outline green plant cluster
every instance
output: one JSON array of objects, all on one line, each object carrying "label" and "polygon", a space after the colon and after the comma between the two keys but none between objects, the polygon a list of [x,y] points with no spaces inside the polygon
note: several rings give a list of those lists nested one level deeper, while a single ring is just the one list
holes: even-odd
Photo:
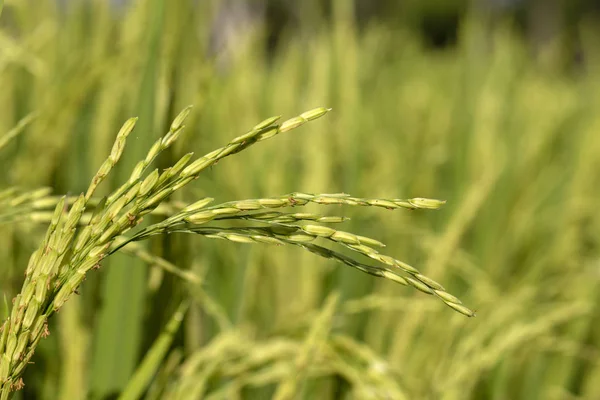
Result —
[{"label": "green plant cluster", "polygon": [[[162,398],[318,398],[465,399],[600,398],[598,281],[600,172],[598,30],[594,24],[579,26],[583,66],[566,74],[559,44],[551,44],[534,56],[509,24],[490,24],[485,15],[470,14],[463,22],[456,46],[433,52],[407,31],[374,24],[357,27],[348,1],[332,1],[327,25],[307,6],[300,35],[290,31],[274,51],[258,25],[216,55],[211,45],[216,2],[142,0],[117,10],[104,1],[74,2],[66,12],[55,1],[6,1],[0,20],[0,315],[7,322],[2,331],[1,371],[4,397],[45,399]],[[308,115],[281,122],[273,118],[247,131],[266,116],[314,109]],[[278,134],[326,111],[321,103],[336,111],[292,134]],[[478,318],[467,318],[440,303],[462,310],[454,295],[476,311]],[[125,125],[115,146],[115,131],[132,114],[140,118]],[[418,210],[442,205],[425,197],[447,200],[439,211]],[[275,140],[240,151],[277,133]],[[195,106],[181,130],[188,103]]]}]

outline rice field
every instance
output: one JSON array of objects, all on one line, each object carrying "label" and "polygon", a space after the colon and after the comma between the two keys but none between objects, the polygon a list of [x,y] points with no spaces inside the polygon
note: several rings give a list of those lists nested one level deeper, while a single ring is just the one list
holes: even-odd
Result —
[{"label": "rice field", "polygon": [[[234,47],[216,54],[211,47],[216,2],[141,0],[117,9],[100,0],[60,7],[53,1],[6,0],[0,19],[0,318],[11,316],[11,300],[21,291],[30,256],[45,240],[61,195],[71,208],[111,153],[119,129],[131,117],[139,117],[119,160],[90,198],[90,211],[125,182],[156,141],[173,129],[172,121],[189,105],[194,105],[178,138],[151,163],[161,173],[191,151],[195,159],[227,144],[267,118],[282,115],[282,122],[318,107],[332,107],[326,115],[210,165],[145,217],[138,230],[150,227],[195,201],[211,197],[216,205],[244,199],[287,199],[288,193],[323,194],[345,193],[360,199],[441,199],[447,202],[437,210],[294,203],[286,212],[350,218],[332,227],[385,242],[385,254],[417,268],[478,314],[470,319],[424,293],[315,254],[299,246],[212,240],[210,231],[154,235],[104,258],[48,323],[49,336],[41,340],[23,374],[24,388],[1,395],[16,399],[529,399],[600,399],[600,153],[600,58],[597,27],[581,25],[585,66],[569,70],[562,68],[560,52],[552,49],[537,59],[510,24],[489,24],[484,16],[472,14],[463,22],[456,47],[434,51],[409,31],[377,25],[357,26],[347,1],[332,1],[331,23],[316,22],[303,30],[286,32],[276,50],[269,49],[266,31],[257,26],[238,39]],[[81,225],[95,217],[82,212]]]}]

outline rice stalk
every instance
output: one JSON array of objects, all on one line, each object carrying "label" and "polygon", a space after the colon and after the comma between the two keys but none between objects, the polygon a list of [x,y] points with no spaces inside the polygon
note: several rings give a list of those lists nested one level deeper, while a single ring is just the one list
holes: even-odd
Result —
[{"label": "rice stalk", "polygon": [[[327,113],[330,109],[322,108],[311,110],[277,125],[278,117],[269,118],[224,146],[191,162],[192,153],[187,154],[171,167],[159,173],[157,169],[145,175],[154,160],[177,140],[184,128],[183,124],[191,110],[189,106],[175,118],[167,134],[156,141],[143,160],[137,163],[127,181],[112,193],[96,203],[88,224],[80,227],[80,222],[97,188],[114,168],[123,153],[127,138],[135,126],[137,118],[129,119],[120,130],[108,158],[100,167],[85,193],[78,196],[72,204],[63,196],[57,203],[45,236],[40,246],[31,256],[21,291],[14,299],[10,317],[5,320],[0,331],[0,400],[8,399],[14,391],[23,387],[22,374],[29,363],[40,340],[48,335],[48,319],[63,306],[82,283],[89,271],[99,268],[104,259],[129,243],[162,233],[182,231],[238,242],[283,243],[296,245],[319,255],[337,260],[371,274],[387,278],[437,296],[454,309],[468,316],[475,315],[434,281],[422,275],[409,265],[379,253],[369,246],[380,246],[379,241],[316,225],[297,226],[281,224],[282,220],[310,218],[327,222],[327,217],[287,214],[257,215],[257,219],[277,224],[269,227],[229,228],[201,228],[200,225],[218,217],[240,216],[249,219],[248,211],[303,205],[311,202],[319,204],[340,204],[390,208],[417,208],[434,209],[443,205],[442,201],[418,198],[409,200],[356,198],[343,194],[328,194],[318,195],[295,193],[277,198],[235,201],[207,208],[212,199],[203,199],[186,207],[160,222],[143,229],[128,239],[122,240],[121,236],[138,225],[146,215],[156,209],[173,194],[197,178],[202,171],[228,156],[242,151],[256,143],[294,129]],[[386,265],[382,267],[368,266],[336,252],[308,243],[318,237],[334,241]],[[402,278],[393,268],[412,275]],[[339,222],[343,219],[330,217],[329,221]]]},{"label": "rice stalk", "polygon": [[[322,257],[332,259],[371,275],[388,279],[406,286],[410,286],[426,294],[433,295],[437,297],[447,305],[463,315],[470,317],[475,316],[475,312],[464,306],[460,300],[446,291],[443,286],[431,279],[419,273],[417,269],[401,261],[380,253],[370,247],[361,244],[357,245],[341,242],[343,246],[353,250],[358,253],[384,264],[384,266],[374,266],[363,263],[338,252],[310,242],[318,238],[318,235],[312,235],[305,232],[284,232],[276,229],[260,227],[234,228],[217,227],[211,228],[190,227],[190,228],[170,230],[168,232],[173,233],[177,232],[198,234],[208,238],[222,239],[240,243],[258,243],[282,245],[288,244],[300,247]],[[410,274],[412,276],[400,276],[400,271]],[[356,235],[351,235],[349,240],[355,239]]]},{"label": "rice stalk", "polygon": [[119,397],[119,400],[135,400],[141,397],[158,369],[174,338],[182,322],[189,305],[189,301],[184,301],[177,309],[161,334],[147,353],[123,392]]},{"label": "rice stalk", "polygon": [[334,293],[327,298],[323,310],[315,320],[304,342],[293,363],[289,373],[281,382],[274,395],[274,399],[279,400],[293,399],[297,394],[299,390],[298,385],[303,384],[306,377],[310,362],[318,351],[320,347],[327,337],[332,324],[332,320],[339,301],[339,293]]},{"label": "rice stalk", "polygon": [[[4,135],[0,137],[0,151],[12,140],[22,133],[27,126],[37,117],[37,113],[31,113],[21,119],[17,124],[17,125]],[[0,2],[0,14],[2,6],[1,1]]]},{"label": "rice stalk", "polygon": [[68,211],[65,196],[58,202],[45,237],[39,248],[32,254],[21,291],[14,299],[10,317],[4,322],[0,331],[0,400],[8,399],[13,391],[22,388],[24,384],[21,377],[40,340],[49,334],[47,320],[55,312],[59,310],[80,285],[89,271],[98,268],[116,238],[141,222],[143,215],[148,214],[170,195],[196,178],[201,170],[227,156],[242,150],[259,141],[293,129],[326,113],[327,109],[317,109],[309,111],[278,126],[265,128],[262,124],[244,139],[237,138],[228,145],[206,156],[184,169],[191,156],[186,156],[172,167],[166,170],[160,176],[155,172],[142,179],[142,175],[155,158],[178,138],[184,128],[183,123],[191,110],[189,106],[181,112],[173,122],[168,133],[154,144],[144,159],[137,164],[128,181],[110,195],[102,200],[95,210],[88,225],[78,230],[79,222],[97,187],[114,167],[122,155],[127,137],[135,127],[136,118],[129,119],[121,128],[108,158],[101,166],[91,182],[85,194],[81,194]]}]

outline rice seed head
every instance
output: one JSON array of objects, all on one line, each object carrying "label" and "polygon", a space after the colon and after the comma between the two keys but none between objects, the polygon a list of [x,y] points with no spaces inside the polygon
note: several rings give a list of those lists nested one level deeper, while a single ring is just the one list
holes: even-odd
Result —
[{"label": "rice seed head", "polygon": [[183,124],[189,115],[193,108],[193,105],[189,105],[181,111],[176,117],[173,121],[170,128],[170,131],[175,131],[180,130],[183,126]]},{"label": "rice seed head", "polygon": [[254,129],[250,131],[233,139],[230,143],[237,144],[237,143],[241,143],[254,138],[260,134],[262,130]]},{"label": "rice seed head", "polygon": [[406,278],[403,277],[386,270],[382,270],[382,277],[393,281],[397,283],[399,283],[405,286],[408,286],[409,284],[406,279]]},{"label": "rice seed head", "polygon": [[109,228],[104,231],[98,240],[99,243],[104,243],[106,242],[114,236],[121,230],[121,226],[117,224],[113,223]]},{"label": "rice seed head", "polygon": [[192,176],[188,176],[190,177],[187,177],[178,181],[172,186],[172,190],[175,191],[176,191],[185,186],[193,180],[196,178]]},{"label": "rice seed head", "polygon": [[386,255],[380,254],[376,254],[378,255],[372,255],[371,258],[376,259],[380,262],[387,265],[391,266],[395,265],[394,264],[395,259],[393,257]]},{"label": "rice seed head", "polygon": [[156,169],[146,177],[142,182],[138,193],[140,197],[146,196],[155,186],[158,181],[159,177],[159,174],[158,169]]},{"label": "rice seed head", "polygon": [[141,161],[136,164],[136,165],[133,170],[128,181],[130,184],[137,181],[141,176],[143,172],[147,165],[145,161]]},{"label": "rice seed head", "polygon": [[210,221],[214,219],[216,216],[215,214],[209,211],[201,211],[203,212],[196,213],[191,215],[184,218],[184,220],[193,224],[202,224]]},{"label": "rice seed head", "polygon": [[415,274],[414,276],[420,281],[422,282],[434,290],[443,291],[445,290],[443,286],[437,282],[430,278],[421,274]]},{"label": "rice seed head", "polygon": [[[148,213],[172,193],[195,179],[200,171],[214,164],[220,159],[245,149],[256,142],[296,128],[327,113],[330,109],[318,108],[303,113],[276,126],[279,117],[269,118],[256,125],[251,131],[188,165],[193,153],[186,154],[172,167],[160,174],[156,169],[141,181],[143,173],[157,155],[176,140],[184,128],[183,124],[191,109],[187,107],[175,118],[168,133],[152,146],[145,159],[137,164],[128,181],[109,197],[98,204],[88,226],[81,230],[73,246],[73,252],[68,252],[87,202],[96,187],[110,171],[121,156],[128,136],[135,126],[136,119],[130,119],[121,128],[109,157],[101,166],[85,196],[78,196],[68,213],[64,209],[66,202],[64,197],[60,199],[52,215],[49,229],[43,244],[31,257],[23,290],[17,297],[7,326],[0,329],[0,386],[8,379],[15,380],[22,369],[35,348],[32,344],[41,337],[48,315],[42,315],[50,301],[50,309],[58,310],[84,280],[85,274],[108,254],[116,237],[139,221],[142,214]],[[317,214],[272,212],[245,213],[251,211],[316,203],[383,207],[393,209],[400,207],[434,209],[441,207],[445,201],[421,198],[406,200],[371,199],[355,198],[343,193],[320,194],[293,193],[279,198],[244,200],[226,203],[210,209],[204,209],[213,199],[209,198],[198,200],[161,223],[152,225],[148,235],[182,228],[178,224],[182,219],[192,224],[202,224],[220,216],[262,222],[270,227],[204,228],[189,226],[182,229],[209,237],[243,243],[293,244],[326,258],[335,260],[375,276],[387,278],[403,285],[409,285],[428,294],[434,294],[456,311],[468,316],[474,316],[474,312],[463,306],[457,298],[447,293],[440,284],[421,274],[414,268],[389,256],[381,254],[370,246],[384,247],[383,242],[317,224],[293,225],[299,221],[344,222],[344,217],[323,217]],[[386,265],[382,266],[369,266],[342,254],[311,243],[318,237],[327,238]],[[11,201],[18,205],[41,199],[49,193],[43,191],[25,192],[18,191]],[[386,266],[395,266],[412,276],[406,277],[400,276]],[[63,261],[66,253],[76,255]],[[133,201],[126,213],[120,212]],[[177,210],[181,207],[176,205],[166,208]],[[0,200],[6,193],[0,192]],[[145,238],[136,234],[134,238]]]},{"label": "rice seed head", "polygon": [[279,129],[280,133],[286,132],[299,127],[306,123],[307,121],[308,120],[301,116],[298,116],[287,120],[282,123]]},{"label": "rice seed head", "polygon": [[284,238],[290,241],[295,242],[302,242],[300,243],[310,242],[314,240],[315,238],[314,236],[302,233],[295,233],[297,234],[283,235],[278,235],[278,237]]},{"label": "rice seed head", "polygon": [[16,333],[13,331],[14,332],[9,332],[9,333],[5,349],[5,353],[4,356],[5,356],[10,360],[17,346],[18,340]]},{"label": "rice seed head", "polygon": [[445,302],[447,305],[460,313],[468,317],[475,317],[476,313],[472,310],[466,307],[461,304],[458,304],[449,302]]},{"label": "rice seed head", "polygon": [[6,382],[8,378],[10,372],[10,368],[11,362],[10,357],[5,354],[0,357],[0,383]]},{"label": "rice seed head", "polygon": [[434,293],[438,296],[446,303],[462,304],[462,303],[458,298],[443,290],[434,290]]},{"label": "rice seed head", "polygon": [[318,107],[318,108],[313,109],[305,112],[300,115],[300,116],[308,121],[311,121],[315,119],[319,118],[323,116],[332,110],[331,108]]},{"label": "rice seed head", "polygon": [[65,285],[59,289],[59,290],[55,296],[52,303],[53,307],[54,310],[57,311],[64,305],[72,293],[72,290]]},{"label": "rice seed head", "polygon": [[250,243],[254,243],[254,240],[246,236],[232,233],[225,233],[221,236],[226,239],[232,241],[232,242],[245,243],[249,244]]},{"label": "rice seed head", "polygon": [[174,165],[169,169],[168,178],[170,178],[180,173],[187,164],[193,155],[195,153],[191,152],[190,152],[181,157],[175,165]]},{"label": "rice seed head", "polygon": [[121,197],[132,185],[137,180],[132,180],[134,181],[129,181],[121,186],[107,197],[103,197],[99,203],[96,206],[92,215],[92,222],[95,219],[102,210],[106,204],[111,204],[117,199]]},{"label": "rice seed head", "polygon": [[196,160],[191,164],[184,168],[180,175],[183,178],[197,175],[201,171],[214,163],[214,160],[205,156]]},{"label": "rice seed head", "polygon": [[95,259],[99,261],[99,260],[106,251],[110,245],[110,243],[105,243],[107,244],[103,244],[96,246],[89,251],[88,256],[89,259]]},{"label": "rice seed head", "polygon": [[409,199],[408,202],[412,205],[417,208],[428,209],[438,209],[442,207],[446,202],[447,201],[442,200],[422,198],[412,198],[414,199]]},{"label": "rice seed head", "polygon": [[74,245],[73,250],[75,253],[79,253],[87,242],[91,236],[92,230],[91,225],[90,227],[89,225],[84,228],[80,232],[77,237]]},{"label": "rice seed head", "polygon": [[173,190],[173,188],[166,188],[162,190],[161,190],[143,203],[143,208],[148,209],[151,207],[156,206],[167,197],[172,194]]},{"label": "rice seed head", "polygon": [[303,199],[304,200],[313,200],[315,197],[315,195],[306,193],[298,192],[294,192],[289,195],[289,196],[295,200]]},{"label": "rice seed head", "polygon": [[340,223],[345,222],[349,220],[350,219],[346,217],[330,216],[325,216],[323,217],[319,217],[315,220],[318,222],[325,223]]},{"label": "rice seed head", "polygon": [[223,208],[218,208],[211,210],[211,213],[216,216],[219,215],[234,215],[240,213],[241,210],[237,208],[233,207],[225,207]]},{"label": "rice seed head", "polygon": [[406,263],[396,259],[394,265],[404,271],[414,275],[415,274],[419,274],[419,270]]},{"label": "rice seed head", "polygon": [[313,235],[323,237],[330,237],[336,233],[337,231],[334,229],[325,226],[315,225],[303,225],[302,230],[310,235]]},{"label": "rice seed head", "polygon": [[311,213],[295,213],[290,216],[294,218],[294,219],[301,220],[310,220],[315,221],[321,217],[317,214]]},{"label": "rice seed head", "polygon": [[343,243],[355,245],[360,245],[360,241],[357,237],[357,236],[351,233],[342,231],[337,231],[329,237],[334,240]]},{"label": "rice seed head", "polygon": [[259,201],[253,200],[245,200],[241,201],[235,202],[234,207],[240,210],[246,211],[249,210],[257,210],[262,208],[262,207]]},{"label": "rice seed head", "polygon": [[63,228],[63,232],[68,232],[76,228],[77,224],[78,224],[85,209],[86,200],[84,195],[82,193],[77,199],[71,208],[68,214],[65,224]]},{"label": "rice seed head", "polygon": [[56,250],[52,249],[50,249],[50,250],[45,257],[43,257],[40,263],[37,267],[41,275],[49,275],[50,273],[53,269],[55,263],[58,257]]},{"label": "rice seed head", "polygon": [[433,290],[425,284],[415,279],[409,277],[405,277],[406,280],[410,285],[424,293],[429,294],[434,294]]},{"label": "rice seed head", "polygon": [[286,244],[282,241],[276,238],[268,236],[254,235],[252,236],[251,236],[256,242],[270,244],[281,245]]},{"label": "rice seed head", "polygon": [[28,331],[24,331],[19,334],[16,347],[14,351],[13,350],[12,359],[13,363],[19,360],[24,352],[26,347],[29,342],[29,333]]},{"label": "rice seed head", "polygon": [[41,252],[39,249],[34,251],[31,255],[29,259],[28,265],[26,269],[26,276],[31,276],[35,271],[35,269],[39,261],[39,256]]},{"label": "rice seed head", "polygon": [[62,234],[59,239],[56,246],[56,250],[59,255],[64,256],[64,255],[71,244],[75,233],[75,229],[74,228],[69,231]]},{"label": "rice seed head", "polygon": [[262,129],[266,128],[272,125],[278,121],[281,117],[282,116],[274,116],[264,120],[252,128],[252,131],[258,131]]},{"label": "rice seed head", "polygon": [[160,153],[163,149],[161,139],[156,140],[148,152],[143,162],[145,166],[148,166]]},{"label": "rice seed head", "polygon": [[256,138],[257,141],[261,141],[266,140],[275,136],[279,133],[281,132],[280,128],[276,126],[274,126],[260,131]]},{"label": "rice seed head", "polygon": [[319,197],[315,197],[312,201],[318,204],[328,205],[337,204],[344,204],[345,201],[343,199],[335,197],[317,196]]},{"label": "rice seed head", "polygon": [[37,302],[42,303],[43,303],[46,298],[47,293],[49,285],[51,278],[46,276],[40,276],[40,277],[35,284],[35,298]]},{"label": "rice seed head", "polygon": [[88,259],[87,259],[80,264],[75,272],[78,274],[84,274],[86,273],[93,268],[98,266],[99,261],[100,261],[98,257],[88,257]]},{"label": "rice seed head", "polygon": [[289,205],[289,201],[288,200],[272,198],[273,199],[259,199],[258,202],[263,206],[269,208],[276,208],[283,207]]},{"label": "rice seed head", "polygon": [[[34,295],[35,291],[35,282],[29,282],[29,284],[25,285],[21,293],[22,294],[23,304],[27,304],[30,302]],[[39,276],[37,279],[40,280]]]},{"label": "rice seed head", "polygon": [[225,146],[218,149],[216,149],[203,156],[205,158],[214,160],[223,150],[223,149],[228,146]]},{"label": "rice seed head", "polygon": [[111,150],[110,157],[109,157],[112,161],[113,165],[118,161],[122,154],[123,150],[125,146],[127,136],[131,133],[135,126],[137,122],[138,118],[134,117],[127,120],[121,128],[118,134],[115,142]]},{"label": "rice seed head", "polygon": [[130,203],[132,201],[138,196],[141,186],[142,183],[138,181],[132,186],[129,189],[123,196],[125,200],[125,205]]},{"label": "rice seed head", "polygon": [[369,257],[375,260],[380,262],[385,263],[385,258],[382,258],[382,255],[376,250],[368,246],[361,244],[347,244],[348,247]]},{"label": "rice seed head", "polygon": [[383,243],[377,240],[368,237],[357,235],[356,236],[359,241],[361,245],[362,244],[363,244],[371,246],[382,247],[382,248],[387,246]]},{"label": "rice seed head", "polygon": [[101,219],[100,225],[107,224],[114,220],[121,211],[128,201],[128,196],[123,196],[111,205],[105,212],[105,217]]},{"label": "rice seed head", "polygon": [[47,316],[42,314],[37,317],[31,329],[30,333],[30,340],[33,342],[39,337],[44,334],[44,332],[47,328]]},{"label": "rice seed head", "polygon": [[183,209],[182,212],[186,213],[187,212],[193,212],[201,209],[205,207],[214,201],[214,198],[208,197],[207,196],[206,198],[199,200]]},{"label": "rice seed head", "polygon": [[64,212],[64,208],[66,197],[67,196],[62,196],[55,208],[55,210],[51,220],[50,225],[51,229],[54,230],[58,224]]},{"label": "rice seed head", "polygon": [[37,316],[39,309],[39,302],[34,299],[28,303],[27,309],[25,313],[22,325],[23,330],[24,329],[29,330],[29,329],[33,323],[36,316]]},{"label": "rice seed head", "polygon": [[281,217],[283,213],[273,212],[264,212],[253,214],[251,214],[252,219],[265,220],[277,219]]},{"label": "rice seed head", "polygon": [[398,200],[394,200],[394,203],[400,207],[412,210],[418,208],[409,202],[404,200],[396,199]]},{"label": "rice seed head", "polygon": [[227,145],[224,149],[215,156],[215,159],[220,159],[237,152],[239,151],[242,145],[241,143],[236,143],[238,144],[231,144]]},{"label": "rice seed head", "polygon": [[11,317],[10,315],[11,324],[17,328],[14,330],[18,332],[23,313],[24,313],[22,300],[22,296],[23,295],[19,294],[13,299],[13,308],[11,311]]},{"label": "rice seed head", "polygon": [[380,199],[374,199],[366,201],[368,204],[374,206],[386,208],[391,209],[399,208],[400,206],[393,202],[388,200]]}]

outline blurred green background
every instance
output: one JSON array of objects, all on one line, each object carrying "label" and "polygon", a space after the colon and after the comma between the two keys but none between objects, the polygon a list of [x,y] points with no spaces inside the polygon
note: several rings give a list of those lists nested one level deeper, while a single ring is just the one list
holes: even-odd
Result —
[{"label": "blurred green background", "polygon": [[[201,353],[193,378],[204,383],[193,398],[270,399],[282,374],[314,333],[323,342],[310,353],[309,364],[318,369],[319,352],[331,347],[340,368],[297,377],[299,399],[600,399],[600,65],[600,18],[592,1],[418,1],[314,0],[198,1],[6,0],[0,21],[0,134],[7,132],[32,111],[38,117],[0,153],[0,188],[50,186],[55,194],[81,193],[107,155],[120,125],[133,114],[141,118],[105,194],[119,185],[157,137],[168,130],[171,119],[188,103],[195,106],[185,134],[159,166],[167,167],[188,151],[204,155],[273,114],[289,117],[319,105],[334,108],[325,118],[227,159],[206,173],[173,200],[189,202],[208,195],[222,201],[273,196],[294,191],[314,193],[344,192],[363,197],[430,197],[449,201],[441,211],[325,209],[322,213],[352,217],[345,229],[385,241],[388,253],[414,265],[479,312],[470,320],[422,293],[375,278],[293,248],[251,246],[176,235],[147,242],[147,250],[204,277],[204,291],[190,294],[195,300],[146,398],[167,398],[168,386],[187,377],[179,365]],[[180,280],[127,255],[116,255],[88,278],[81,291],[51,322],[52,335],[40,345],[17,399],[115,399],[182,299],[191,296]],[[0,225],[0,292],[8,300],[18,292],[29,255],[37,246],[47,226],[23,221]],[[243,368],[230,367],[235,350],[254,360]]]}]

